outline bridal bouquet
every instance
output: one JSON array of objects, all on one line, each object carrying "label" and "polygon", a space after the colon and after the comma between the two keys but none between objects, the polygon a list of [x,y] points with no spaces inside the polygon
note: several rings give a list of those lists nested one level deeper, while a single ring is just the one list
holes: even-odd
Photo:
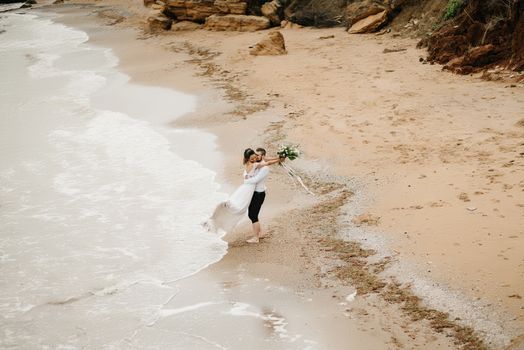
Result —
[{"label": "bridal bouquet", "polygon": [[280,145],[280,146],[277,152],[278,156],[281,157],[287,158],[290,160],[294,160],[298,158],[300,154],[300,152],[297,145]]},{"label": "bridal bouquet", "polygon": [[[297,145],[281,145],[277,152],[278,156],[281,157],[287,158],[290,160],[294,160],[298,158],[300,154],[300,152]],[[296,184],[300,184],[300,186],[306,190],[309,194],[314,195],[314,193],[310,191],[308,187],[304,184],[301,178],[294,169],[284,163],[279,164],[285,169],[287,174],[292,180]]]}]

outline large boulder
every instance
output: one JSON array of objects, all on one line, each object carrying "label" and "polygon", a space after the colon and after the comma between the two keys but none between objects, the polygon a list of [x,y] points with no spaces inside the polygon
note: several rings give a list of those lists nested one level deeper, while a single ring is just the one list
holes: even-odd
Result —
[{"label": "large boulder", "polygon": [[259,30],[266,29],[270,27],[270,21],[266,17],[245,15],[212,15],[207,18],[205,22],[205,28],[210,30],[217,31],[254,31]]},{"label": "large boulder", "polygon": [[272,25],[279,25],[283,19],[284,17],[284,9],[280,0],[274,0],[266,3],[261,6],[261,12],[263,16],[267,17],[270,21]]},{"label": "large boulder", "polygon": [[152,13],[148,16],[147,21],[147,28],[149,32],[154,33],[161,32],[166,30],[170,30],[173,22],[174,21],[170,18],[169,18],[159,11],[152,11]]},{"label": "large boulder", "polygon": [[246,14],[247,6],[247,2],[242,0],[215,0],[214,4],[216,8],[220,13],[225,14],[239,14],[241,15]]},{"label": "large boulder", "polygon": [[208,17],[219,12],[215,5],[215,0],[166,0],[166,10],[169,15],[174,17],[178,20],[187,20],[192,21],[199,22],[203,23],[207,17]]},{"label": "large boulder", "polygon": [[286,54],[285,42],[282,34],[278,31],[271,31],[265,38],[254,46],[250,51],[250,55],[279,55]]},{"label": "large boulder", "polygon": [[388,10],[383,10],[382,12],[369,16],[355,23],[349,28],[348,33],[352,34],[369,33],[373,32],[377,30],[387,21],[388,17]]},{"label": "large boulder", "polygon": [[388,9],[386,5],[377,2],[373,0],[365,0],[352,3],[346,9],[346,19],[349,27],[358,22],[364,19],[382,12]]}]

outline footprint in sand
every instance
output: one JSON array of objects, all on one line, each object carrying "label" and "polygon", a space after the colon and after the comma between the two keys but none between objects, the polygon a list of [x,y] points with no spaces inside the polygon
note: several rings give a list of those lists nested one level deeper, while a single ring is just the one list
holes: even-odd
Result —
[{"label": "footprint in sand", "polygon": [[435,208],[447,206],[449,205],[449,203],[445,202],[441,200],[437,202],[430,202],[429,205],[430,207]]},{"label": "footprint in sand", "polygon": [[459,194],[458,198],[464,202],[470,202],[470,200],[468,194],[464,192],[463,192]]}]

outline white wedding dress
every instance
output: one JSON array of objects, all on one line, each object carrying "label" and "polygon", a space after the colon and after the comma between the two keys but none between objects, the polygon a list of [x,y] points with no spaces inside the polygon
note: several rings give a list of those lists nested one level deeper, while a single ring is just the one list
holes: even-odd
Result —
[{"label": "white wedding dress", "polygon": [[[208,230],[222,235],[232,231],[239,222],[246,214],[254,192],[256,184],[246,184],[244,183],[235,190],[226,201],[217,205],[211,218],[203,224]],[[259,169],[256,163],[252,170],[248,174],[244,169],[244,179],[253,177]]]}]

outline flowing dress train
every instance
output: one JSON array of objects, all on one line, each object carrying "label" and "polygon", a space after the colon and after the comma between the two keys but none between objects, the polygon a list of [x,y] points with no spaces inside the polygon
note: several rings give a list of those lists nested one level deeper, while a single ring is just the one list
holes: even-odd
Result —
[{"label": "flowing dress train", "polygon": [[[256,184],[242,184],[234,191],[226,201],[219,203],[215,209],[213,214],[210,219],[205,222],[204,225],[208,230],[216,233],[223,234],[231,232],[243,217],[245,217],[255,189]],[[244,178],[253,177],[258,169],[256,166],[248,173],[244,170]]]}]

